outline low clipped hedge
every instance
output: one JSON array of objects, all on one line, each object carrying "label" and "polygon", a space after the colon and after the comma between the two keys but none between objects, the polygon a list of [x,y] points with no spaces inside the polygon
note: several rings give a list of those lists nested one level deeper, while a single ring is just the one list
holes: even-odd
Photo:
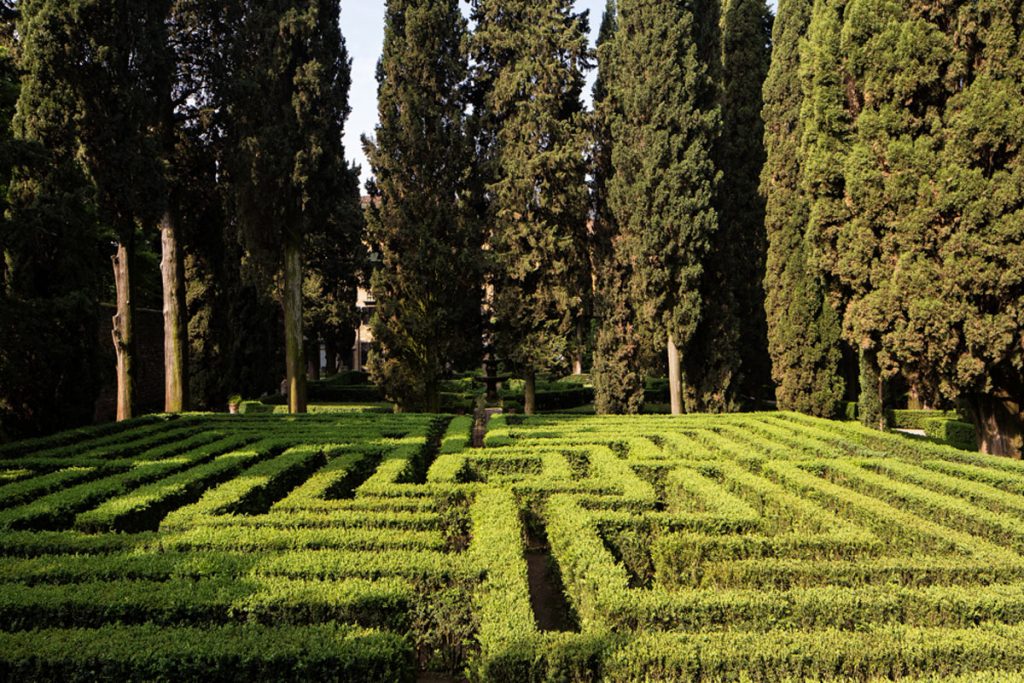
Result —
[{"label": "low clipped hedge", "polygon": [[928,436],[949,445],[962,450],[975,451],[978,447],[976,431],[973,424],[959,421],[939,418],[923,419],[922,426]]},{"label": "low clipped hedge", "polygon": [[392,682],[414,680],[412,649],[407,640],[396,634],[330,624],[300,627],[225,626],[212,629],[108,626],[97,629],[47,630],[0,634],[0,679],[11,681],[57,681],[68,682],[105,680],[228,681],[333,680]]}]

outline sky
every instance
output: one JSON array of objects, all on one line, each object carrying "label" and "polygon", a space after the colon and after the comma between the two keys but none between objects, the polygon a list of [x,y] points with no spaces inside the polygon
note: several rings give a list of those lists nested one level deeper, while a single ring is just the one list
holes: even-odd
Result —
[{"label": "sky", "polygon": [[[341,26],[352,61],[352,74],[353,80],[350,98],[352,113],[346,127],[345,146],[348,157],[362,167],[363,182],[371,175],[363,153],[360,138],[363,134],[372,135],[377,119],[375,70],[382,50],[385,6],[384,0],[341,0]],[[592,42],[595,42],[606,0],[577,0],[576,7],[579,11],[590,10],[591,18]],[[468,14],[469,2],[462,2],[464,13]]]}]

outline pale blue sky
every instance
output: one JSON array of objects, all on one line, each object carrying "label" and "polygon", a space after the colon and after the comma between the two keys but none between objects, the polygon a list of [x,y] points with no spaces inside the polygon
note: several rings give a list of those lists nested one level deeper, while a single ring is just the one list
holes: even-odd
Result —
[{"label": "pale blue sky", "polygon": [[[353,63],[353,84],[350,98],[352,109],[352,114],[347,124],[345,142],[347,155],[362,166],[364,182],[369,176],[368,165],[362,152],[360,135],[372,133],[377,121],[375,69],[383,46],[384,0],[342,0],[341,25]],[[596,38],[605,2],[604,0],[576,0],[577,10],[591,10],[592,37]],[[468,14],[469,2],[462,2],[463,10]]]}]

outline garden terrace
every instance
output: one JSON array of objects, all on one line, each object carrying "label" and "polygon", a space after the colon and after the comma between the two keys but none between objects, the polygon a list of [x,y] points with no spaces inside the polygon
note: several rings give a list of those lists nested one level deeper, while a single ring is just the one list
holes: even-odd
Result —
[{"label": "garden terrace", "polygon": [[348,413],[293,417],[266,415],[150,418],[121,428],[89,430],[11,446],[0,452],[0,678],[7,680],[278,679],[413,680],[427,672],[477,680],[1022,680],[1024,624],[1024,464],[795,414],[621,418],[562,416],[493,419],[482,449],[470,449],[470,418]]}]

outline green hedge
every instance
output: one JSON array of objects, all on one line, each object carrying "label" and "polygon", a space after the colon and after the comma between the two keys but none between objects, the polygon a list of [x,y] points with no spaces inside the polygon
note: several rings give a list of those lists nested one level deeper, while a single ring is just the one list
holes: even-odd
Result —
[{"label": "green hedge", "polygon": [[923,428],[928,436],[958,449],[969,451],[978,451],[977,433],[974,424],[953,420],[937,418],[930,418],[922,421]]},{"label": "green hedge", "polygon": [[318,626],[290,627],[226,626],[211,629],[109,626],[97,629],[45,630],[16,633],[0,633],[0,679],[12,681],[36,681],[89,682],[99,680],[240,681],[327,680],[374,681],[413,681],[412,648],[406,639],[394,634],[331,624]]}]

